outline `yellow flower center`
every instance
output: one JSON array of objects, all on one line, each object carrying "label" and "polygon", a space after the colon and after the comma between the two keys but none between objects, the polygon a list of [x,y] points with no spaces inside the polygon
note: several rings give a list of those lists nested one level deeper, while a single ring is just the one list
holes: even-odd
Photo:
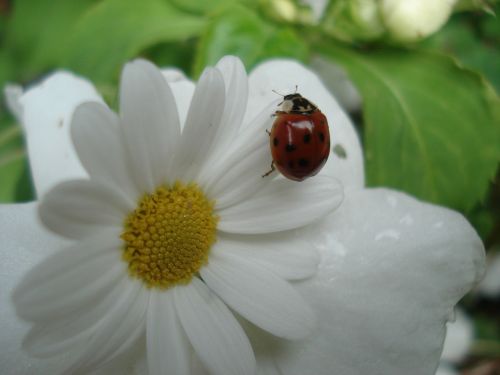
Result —
[{"label": "yellow flower center", "polygon": [[125,243],[123,258],[129,265],[129,272],[132,277],[139,278],[149,287],[164,289],[180,284],[188,283],[201,267],[207,263],[210,249],[216,239],[216,230],[218,219],[214,214],[214,202],[208,200],[196,184],[184,185],[178,181],[173,187],[159,186],[153,194],[146,195],[141,199],[136,209],[128,215],[125,221],[125,229],[121,236]]}]

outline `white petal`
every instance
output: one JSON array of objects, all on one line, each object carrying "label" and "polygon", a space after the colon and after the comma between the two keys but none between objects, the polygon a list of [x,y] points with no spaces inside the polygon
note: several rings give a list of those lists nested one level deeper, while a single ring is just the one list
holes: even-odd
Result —
[{"label": "white petal", "polygon": [[249,341],[241,327],[227,307],[209,290],[207,286],[195,277],[188,286],[179,286],[174,289],[175,306],[183,327],[193,347],[203,364],[212,374],[223,375],[254,375],[256,366],[254,356]]},{"label": "white petal", "polygon": [[145,335],[143,335],[136,344],[113,359],[99,367],[98,369],[90,372],[89,375],[149,375],[146,357],[146,352]]},{"label": "white petal", "polygon": [[196,177],[208,157],[208,151],[212,148],[220,123],[225,101],[225,94],[224,82],[221,74],[218,70],[211,68],[207,68],[203,73],[197,85],[190,105],[177,154],[174,160],[175,169],[174,173],[175,179],[180,177],[184,180],[189,181]]},{"label": "white petal", "polygon": [[185,81],[189,81],[183,71],[179,69],[174,67],[169,67],[171,68],[161,69],[162,74],[168,83],[180,82]]},{"label": "white petal", "polygon": [[76,108],[71,125],[71,136],[80,161],[92,179],[112,182],[115,188],[121,190],[127,195],[135,199],[139,195],[134,183],[129,174],[123,142],[122,134],[119,128],[119,120],[115,113],[101,103],[89,102],[91,103],[85,103]]},{"label": "white petal", "polygon": [[109,232],[104,233],[77,243],[72,248],[62,250],[50,256],[31,270],[16,288],[13,298],[19,316],[27,320],[36,321],[49,321],[76,311],[108,292],[126,271],[126,263],[121,260],[120,245],[120,239]]},{"label": "white petal", "polygon": [[13,288],[26,273],[32,267],[59,247],[67,245],[67,242],[47,231],[37,220],[36,207],[35,203],[28,204],[0,205],[0,244],[0,252],[2,260],[0,264],[0,347],[0,360],[2,373],[17,375],[32,374],[35,368],[37,375],[53,375],[59,370],[65,361],[61,358],[56,358],[52,360],[41,360],[30,357],[21,348],[21,342],[29,328],[29,324],[22,321],[16,316],[11,297]]},{"label": "white petal", "polygon": [[76,180],[63,183],[57,186],[44,196],[39,211],[41,219],[48,228],[64,237],[80,239],[108,227],[117,229],[122,228],[125,217],[135,208],[131,200],[105,183],[87,180]]},{"label": "white petal", "polygon": [[258,363],[258,368],[257,375],[282,375],[282,374],[277,367],[274,361],[264,357],[262,358],[257,357]]},{"label": "white petal", "polygon": [[271,60],[256,67],[249,76],[249,101],[246,114],[246,121],[250,119],[252,114],[258,112],[277,96],[272,90],[283,94],[294,93],[297,85],[299,93],[317,105],[326,116],[329,122],[332,148],[341,147],[345,152],[345,158],[332,152],[325,166],[320,173],[330,175],[339,179],[346,189],[354,187],[362,187],[364,183],[363,158],[359,140],[352,123],[337,102],[314,73],[296,62],[288,60]]},{"label": "white petal", "polygon": [[245,318],[261,328],[277,336],[289,339],[297,339],[304,338],[312,332],[315,326],[315,315],[301,296],[295,291],[291,285],[265,268],[237,255],[230,253],[230,251],[219,251],[211,255],[209,263],[200,270],[200,274],[209,287],[226,303]]},{"label": "white petal", "polygon": [[[140,349],[138,355],[137,352],[138,357],[133,366],[133,375],[149,375],[148,365],[147,361],[146,350],[146,345],[143,345],[144,349],[141,351]],[[104,374],[102,375],[106,375],[108,374]]]},{"label": "white petal", "polygon": [[474,328],[473,323],[470,318],[466,315],[464,311],[458,309],[455,311],[456,317],[455,321],[447,323],[446,332],[446,336],[441,359],[451,363],[455,363],[458,364],[464,360],[469,352],[471,346],[473,342],[474,334]]},{"label": "white petal", "polygon": [[11,84],[5,86],[4,91],[6,102],[7,107],[19,122],[22,122],[22,117],[23,109],[19,101],[23,93],[22,86]]},{"label": "white petal", "polygon": [[120,300],[129,282],[126,272],[123,272],[118,282],[114,283],[106,294],[100,292],[95,296],[93,296],[91,303],[85,303],[77,310],[61,316],[49,316],[46,320],[34,326],[30,331],[23,343],[23,348],[32,355],[38,357],[53,357],[69,351],[79,351],[80,353],[85,350],[88,343],[89,337],[95,334],[96,327],[99,323],[114,307]]},{"label": "white petal", "polygon": [[212,250],[215,253],[223,252],[237,255],[243,258],[248,259],[257,264],[264,267],[280,277],[289,280],[297,280],[313,276],[317,271],[320,258],[316,247],[303,236],[292,231],[273,234],[255,236],[253,235],[233,235],[219,234],[217,242]]},{"label": "white petal", "polygon": [[318,375],[330,375],[332,367],[340,374],[428,375],[435,371],[444,339],[445,325],[456,303],[480,278],[484,269],[484,248],[477,234],[461,215],[447,209],[420,202],[402,193],[381,189],[348,193],[341,207],[316,228],[325,236],[327,245],[320,248],[322,259],[317,276],[300,282],[295,285],[319,315],[320,332],[301,344],[285,343],[280,347],[280,355],[277,360],[281,371],[288,375],[311,373]]},{"label": "white petal", "polygon": [[248,81],[245,69],[240,59],[233,56],[225,56],[216,64],[216,69],[220,71],[225,83],[225,104],[224,111],[222,115],[221,122],[215,137],[214,148],[214,154],[211,160],[217,160],[218,156],[224,153],[225,149],[236,139],[239,129],[242,124],[246,108],[248,96]]},{"label": "white petal", "polygon": [[57,72],[47,78],[40,84],[30,89],[26,90],[19,100],[22,111],[22,124],[26,133],[30,164],[36,190],[37,196],[41,196],[52,187],[61,182],[72,179],[85,177],[86,173],[78,160],[70,138],[69,127],[74,110],[81,103],[90,101],[97,102],[103,101],[90,82],[66,72]]},{"label": "white petal", "polygon": [[126,147],[129,152],[129,161],[132,174],[142,193],[151,192],[160,184],[165,183],[172,166],[172,158],[180,138],[180,130],[179,119],[175,101],[173,94],[161,73],[154,65],[144,60],[137,60],[126,65],[122,74],[120,93],[120,110]]},{"label": "white petal", "polygon": [[276,362],[277,357],[280,355],[280,345],[286,341],[275,336],[270,335],[266,332],[260,329],[248,321],[240,318],[240,322],[243,328],[251,336],[249,336],[256,345],[253,346],[257,363],[257,370],[256,375],[288,375],[288,374],[281,372]]},{"label": "white petal", "polygon": [[190,346],[175,310],[172,290],[165,291],[152,291],[148,310],[147,327],[147,349],[149,373],[151,375],[173,374],[178,375],[190,375]]},{"label": "white petal", "polygon": [[117,356],[112,360],[106,363],[101,366],[96,370],[89,373],[89,375],[148,375],[146,360],[142,360],[144,356],[137,353],[135,345],[129,350],[118,356]]},{"label": "white petal", "polygon": [[196,87],[194,83],[186,80],[184,81],[173,82],[169,84],[171,88],[176,101],[176,105],[179,113],[179,117],[181,126],[181,130],[184,127],[189,109],[190,104]]},{"label": "white petal", "polygon": [[440,364],[435,374],[436,375],[459,375],[459,373],[453,368],[452,367],[445,363],[440,363]]},{"label": "white petal", "polygon": [[81,357],[64,371],[69,374],[78,373],[85,374],[92,370],[97,369],[132,348],[145,331],[146,316],[149,299],[149,293],[140,282],[134,281],[129,282],[129,288],[123,291],[121,298],[110,312],[96,325],[95,332],[87,343],[85,352]]},{"label": "white petal", "polygon": [[174,68],[169,68],[167,69],[163,69],[162,73],[169,85],[172,91],[175,98],[177,107],[179,114],[181,129],[184,127],[187,115],[196,86],[195,83],[186,77],[183,72],[178,69]]},{"label": "white petal", "polygon": [[283,179],[274,180],[245,201],[223,209],[218,212],[221,218],[217,228],[224,232],[247,234],[268,233],[291,229],[307,225],[318,219],[323,217],[332,212],[341,203],[343,195],[342,188],[335,179],[325,176],[317,176],[302,182],[295,182]]},{"label": "white petal", "polygon": [[191,375],[211,375],[204,367],[197,355],[193,351],[191,358]]},{"label": "white petal", "polygon": [[221,209],[243,200],[260,189],[261,187],[270,183],[274,176],[262,177],[270,168],[272,158],[269,151],[269,136],[265,129],[270,129],[272,121],[271,115],[276,105],[270,105],[259,113],[251,123],[243,129],[225,151],[224,155],[208,163],[197,180],[204,189],[207,195],[216,200],[216,208]]},{"label": "white petal", "polygon": [[313,58],[311,62],[311,66],[323,81],[325,85],[331,92],[341,106],[347,111],[353,113],[351,112],[361,111],[362,99],[359,92],[352,82],[344,69],[339,65],[333,63],[319,56]]}]

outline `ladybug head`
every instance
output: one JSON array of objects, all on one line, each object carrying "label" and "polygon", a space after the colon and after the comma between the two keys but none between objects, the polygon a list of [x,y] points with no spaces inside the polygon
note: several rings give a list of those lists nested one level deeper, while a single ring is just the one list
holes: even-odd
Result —
[{"label": "ladybug head", "polygon": [[306,114],[310,114],[317,110],[318,107],[298,93],[294,93],[290,94],[284,96],[284,99],[279,105],[283,111],[287,113]]},{"label": "ladybug head", "polygon": [[284,96],[284,101],[290,100],[293,101],[299,99],[304,99],[301,94],[297,93],[292,93],[294,94],[289,94]]}]

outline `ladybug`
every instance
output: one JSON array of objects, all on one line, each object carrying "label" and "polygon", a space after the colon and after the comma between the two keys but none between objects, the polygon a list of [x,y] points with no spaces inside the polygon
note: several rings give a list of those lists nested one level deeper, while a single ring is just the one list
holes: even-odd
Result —
[{"label": "ladybug", "polygon": [[291,180],[300,181],[317,174],[328,160],[330,146],[330,138],[328,124],[326,117],[313,103],[298,93],[285,95],[278,109],[273,115],[276,119],[269,134],[270,138],[270,145],[272,157],[271,170],[261,177],[266,177],[274,171],[276,167],[282,175]]}]

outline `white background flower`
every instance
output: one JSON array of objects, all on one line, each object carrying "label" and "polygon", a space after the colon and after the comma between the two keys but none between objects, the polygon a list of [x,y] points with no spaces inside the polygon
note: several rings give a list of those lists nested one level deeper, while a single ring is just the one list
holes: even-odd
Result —
[{"label": "white background flower", "polygon": [[446,328],[446,336],[443,348],[440,364],[438,369],[435,375],[451,375],[458,374],[454,366],[458,365],[463,362],[466,358],[472,345],[474,337],[474,325],[472,321],[463,310],[457,308],[454,319],[449,321]]},{"label": "white background flower", "polygon": [[448,20],[453,10],[456,0],[382,0],[381,7],[382,18],[389,33],[395,40],[411,42],[422,39],[432,34],[441,28]]},{"label": "white background flower", "polygon": [[[293,343],[277,342],[257,329],[252,337],[260,368],[260,374],[300,375],[307,373],[318,375],[340,374],[421,375],[434,373],[438,365],[445,333],[446,322],[454,316],[454,306],[460,298],[478,282],[484,271],[484,248],[477,234],[463,216],[448,209],[421,202],[405,194],[388,189],[365,189],[359,147],[347,130],[337,131],[332,120],[332,148],[338,142],[346,152],[345,160],[337,156],[326,173],[335,173],[345,186],[345,198],[340,208],[314,227],[310,235],[317,240],[317,246],[321,254],[320,268],[316,277],[295,284],[319,314],[318,332],[305,341]],[[294,81],[304,93],[323,93],[323,86],[316,76],[299,65],[288,62],[279,61],[264,64],[254,70],[251,76],[255,87],[276,87],[286,90],[291,88],[290,77],[294,77]],[[335,107],[326,100],[317,105],[324,110]]]},{"label": "white background flower", "polygon": [[[361,150],[354,129],[335,101],[326,91],[315,75],[294,62],[275,61],[262,64],[250,74],[250,91],[247,117],[259,110],[274,97],[271,89],[281,92],[293,91],[297,84],[301,93],[315,102],[327,116],[331,125],[332,148],[339,144],[345,153],[332,155],[322,174],[339,178],[345,187],[345,200],[340,209],[309,232],[321,254],[319,274],[315,279],[295,284],[320,315],[320,326],[316,335],[306,341],[290,344],[277,341],[248,324],[246,328],[251,335],[259,366],[259,374],[329,374],[333,371],[342,375],[366,373],[375,374],[432,374],[438,363],[446,322],[452,314],[455,303],[477,280],[482,271],[484,251],[476,234],[461,216],[449,210],[422,203],[406,195],[385,189],[365,190]],[[15,246],[24,250],[19,255],[5,254],[13,265],[11,273],[21,272],[28,268],[19,258],[32,255],[35,243],[39,243],[40,251],[47,251],[60,241],[50,236],[45,236],[43,241],[22,234],[17,237],[6,236],[4,243],[16,241]],[[19,206],[11,206],[4,227],[12,232],[22,221],[25,232],[38,233],[41,229],[25,218],[34,208],[26,204],[24,216],[20,214]],[[28,358],[13,348],[8,354],[10,369],[21,363],[27,368],[41,363]],[[11,328],[2,339],[15,343],[26,328],[12,322]],[[68,171],[59,168],[59,175],[37,183],[38,190],[66,178]],[[36,160],[32,168],[46,168],[43,159],[44,152],[34,153],[35,147],[30,147],[30,158]],[[191,85],[177,77],[172,87]],[[4,314],[13,321],[12,311],[8,305]],[[11,286],[15,277],[7,277],[4,285]],[[55,127],[57,115],[45,125]],[[177,96],[178,108],[187,108]],[[144,361],[140,362],[139,371],[144,370]],[[205,371],[198,366],[196,370],[201,374]],[[51,364],[43,363],[44,371]],[[61,149],[53,147],[55,154]],[[128,358],[133,363],[137,358]]]},{"label": "white background flower", "polygon": [[458,0],[354,0],[333,2],[328,9],[328,2],[321,0],[302,0],[311,7],[316,20],[326,16],[331,16],[326,18],[332,28],[337,29],[336,24],[343,25],[349,25],[347,29],[340,25],[336,31],[341,38],[352,37],[356,39],[367,40],[381,39],[388,36],[392,40],[402,43],[415,42],[425,38],[436,32],[447,22]]}]

